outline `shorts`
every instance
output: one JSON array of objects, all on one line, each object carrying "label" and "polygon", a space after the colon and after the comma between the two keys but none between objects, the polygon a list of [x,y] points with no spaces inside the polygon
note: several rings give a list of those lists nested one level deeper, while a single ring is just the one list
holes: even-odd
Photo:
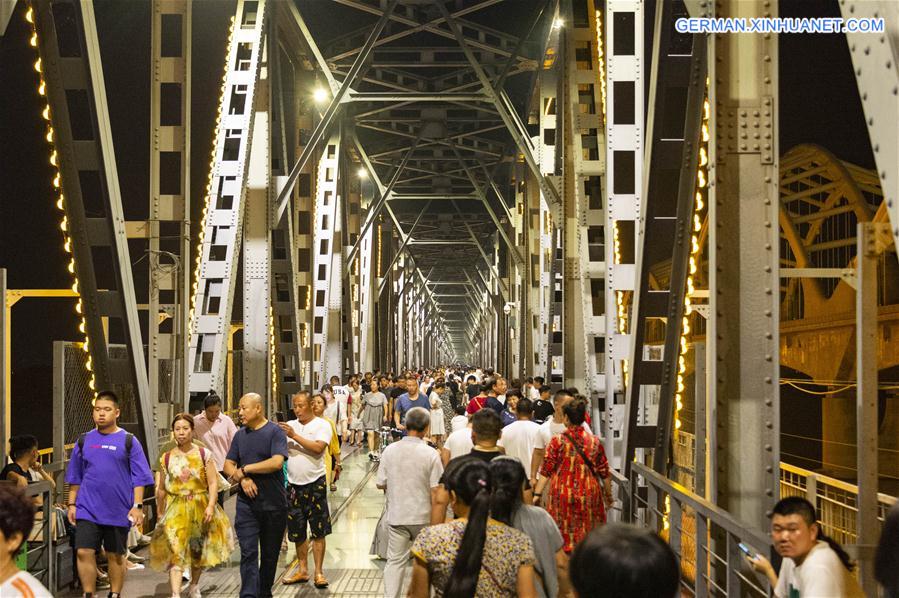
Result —
[{"label": "shorts", "polygon": [[127,550],[127,539],[130,528],[107,525],[100,525],[90,520],[76,520],[75,549],[92,549],[98,552],[102,546],[108,554],[125,554]]},{"label": "shorts", "polygon": [[287,520],[288,538],[291,542],[301,543],[307,541],[307,525],[311,533],[311,538],[316,539],[324,538],[331,533],[331,521],[327,499],[327,485],[325,475],[310,484],[300,485],[289,484],[288,493],[288,516]]}]

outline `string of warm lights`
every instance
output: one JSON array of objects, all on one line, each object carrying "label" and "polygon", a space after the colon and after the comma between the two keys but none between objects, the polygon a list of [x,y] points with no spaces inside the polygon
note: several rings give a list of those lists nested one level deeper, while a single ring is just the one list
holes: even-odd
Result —
[{"label": "string of warm lights", "polygon": [[[64,238],[63,249],[69,257],[67,268],[72,277],[72,292],[79,293],[79,281],[72,246],[65,209],[65,199],[62,186],[58,154],[54,144],[55,136],[49,103],[46,94],[46,83],[43,72],[42,61],[40,56],[39,41],[33,7],[29,5],[24,16],[31,28],[32,32],[29,42],[30,46],[34,48],[38,56],[34,64],[34,70],[38,73],[39,83],[37,90],[40,97],[47,102],[41,112],[41,116],[47,124],[47,131],[45,139],[49,146],[50,152],[49,162],[55,171],[52,181],[54,192],[57,197],[56,206],[61,213],[60,229]],[[85,368],[89,374],[88,385],[95,398],[96,394],[96,378],[93,368],[89,339],[86,330],[86,320],[82,300],[79,295],[76,303],[75,310],[80,320],[78,330],[84,337],[84,341],[81,347],[86,354]]]},{"label": "string of warm lights", "polygon": [[606,82],[604,60],[604,50],[602,20],[602,10],[595,10],[595,18],[597,37],[596,45],[597,51],[597,71],[600,85],[601,105],[601,112],[604,123],[606,118]]},{"label": "string of warm lights", "polygon": [[[623,335],[627,333],[628,326],[627,319],[627,307],[625,303],[625,292],[618,289],[615,293],[617,313],[617,325],[618,333]],[[614,264],[621,264],[621,247],[619,235],[619,228],[618,221],[615,221],[613,228],[613,242]],[[629,364],[627,359],[622,360],[622,386],[627,387],[628,379]]]},{"label": "string of warm lights", "polygon": [[197,301],[199,294],[200,271],[203,254],[203,245],[208,224],[213,179],[215,171],[215,164],[216,150],[220,142],[225,142],[220,137],[225,133],[221,125],[221,115],[225,109],[225,92],[229,65],[235,41],[234,36],[234,17],[232,16],[229,28],[229,38],[226,55],[226,61],[220,90],[219,109],[217,113],[213,138],[213,145],[210,158],[209,171],[205,194],[195,260],[195,268],[192,286],[192,294],[188,330],[192,332]]},{"label": "string of warm lights", "polygon": [[276,334],[274,322],[273,308],[270,302],[268,312],[269,340],[270,372],[271,370],[271,396],[274,397],[277,405],[278,378],[277,357],[275,347],[275,334]]},{"label": "string of warm lights", "polygon": [[679,415],[683,407],[683,394],[685,389],[684,378],[686,370],[686,356],[688,352],[688,345],[687,338],[690,333],[690,316],[692,312],[691,297],[695,290],[695,276],[698,271],[698,265],[701,259],[701,249],[699,241],[699,235],[707,202],[708,182],[708,158],[710,103],[706,97],[703,104],[703,110],[695,197],[691,230],[691,249],[686,287],[686,293],[684,297],[684,314],[682,320],[675,398],[674,423],[674,432],[675,438],[682,425]]}]

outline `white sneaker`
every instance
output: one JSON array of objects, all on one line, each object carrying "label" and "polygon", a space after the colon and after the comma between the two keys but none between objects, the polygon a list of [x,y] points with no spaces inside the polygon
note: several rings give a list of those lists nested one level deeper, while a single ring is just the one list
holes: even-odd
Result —
[{"label": "white sneaker", "polygon": [[202,598],[202,595],[198,585],[189,586],[188,598]]}]

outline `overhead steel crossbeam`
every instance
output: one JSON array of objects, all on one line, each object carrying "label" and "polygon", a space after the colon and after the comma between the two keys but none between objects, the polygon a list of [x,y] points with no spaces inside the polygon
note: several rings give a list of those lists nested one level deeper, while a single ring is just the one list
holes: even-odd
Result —
[{"label": "overhead steel crossbeam", "polygon": [[[334,118],[340,108],[343,97],[347,94],[364,65],[370,51],[385,25],[398,0],[390,0],[384,13],[375,25],[360,52],[350,71],[337,90],[332,89],[333,97],[321,119],[317,124],[308,143],[304,148],[297,162],[291,170],[278,196],[276,204],[277,208],[275,219],[276,223],[280,221],[286,211],[290,196],[297,179],[308,161],[326,137],[328,133]],[[313,41],[308,38],[309,45],[314,45]]]},{"label": "overhead steel crossbeam", "polygon": [[56,148],[50,163],[58,164],[60,175],[53,183],[60,192],[58,203],[66,212],[61,228],[69,236],[73,258],[68,268],[77,276],[74,291],[80,295],[78,309],[83,315],[82,332],[87,333],[91,367],[96,379],[95,391],[107,389],[117,392],[123,401],[122,424],[138,434],[149,455],[155,454],[157,441],[153,403],[150,396],[118,178],[93,4],[92,0],[36,0],[32,5],[40,58],[35,65],[46,81],[47,109],[44,116],[52,125],[49,137]]},{"label": "overhead steel crossbeam", "polygon": [[484,93],[490,96],[504,123],[545,195],[553,206],[561,212],[561,200],[558,190],[542,173],[534,154],[534,149],[525,128],[518,118],[514,108],[503,90],[494,88],[492,83],[471,49],[458,23],[452,18],[441,0],[434,1],[464,52],[483,87]]},{"label": "overhead steel crossbeam", "polygon": [[[673,426],[674,397],[678,372],[684,304],[697,177],[703,108],[706,91],[706,39],[704,35],[676,34],[673,25],[676,19],[687,13],[681,1],[663,2],[663,8],[656,16],[655,70],[651,84],[650,113],[646,151],[649,157],[649,168],[646,172],[641,235],[636,259],[637,281],[633,306],[631,373],[626,391],[625,476],[629,470],[637,448],[653,448],[653,469],[667,475],[669,448]],[[663,360],[652,360],[646,342],[646,332],[652,320],[665,322]],[[657,423],[641,422],[638,414],[641,399],[646,400],[652,395],[647,388],[659,387]],[[668,289],[655,290],[650,285],[651,271],[656,264],[668,260],[672,263]],[[676,92],[684,89],[688,92],[676,116],[684,124],[671,131],[672,108],[662,111],[660,98],[673,98]],[[671,194],[671,172],[678,172],[677,193]]]}]

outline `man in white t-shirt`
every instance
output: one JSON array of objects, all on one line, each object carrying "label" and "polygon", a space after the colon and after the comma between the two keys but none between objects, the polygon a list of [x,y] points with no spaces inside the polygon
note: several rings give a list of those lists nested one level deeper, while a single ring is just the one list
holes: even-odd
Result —
[{"label": "man in white t-shirt", "polygon": [[530,399],[522,398],[518,400],[516,410],[517,420],[503,428],[501,438],[497,444],[505,449],[506,455],[518,458],[524,467],[525,472],[531,472],[531,460],[541,426],[532,421],[533,408]]},{"label": "man in white t-shirt", "polygon": [[775,549],[783,558],[779,576],[775,573],[771,564],[764,556],[757,554],[746,559],[754,569],[764,573],[773,587],[776,598],[814,598],[823,597],[846,598],[861,598],[865,595],[851,574],[852,564],[848,556],[839,545],[821,532],[814,506],[804,498],[795,496],[782,499],[774,507],[771,522],[771,534]]},{"label": "man in white t-shirt", "polygon": [[340,379],[337,375],[330,378],[331,392],[335,402],[326,406],[326,413],[335,423],[338,434],[341,438],[341,441],[345,441],[349,428],[351,414],[349,412],[349,402],[351,389],[346,386],[340,384]]},{"label": "man in white t-shirt", "polygon": [[542,424],[536,437],[531,460],[531,466],[529,472],[531,485],[536,487],[537,474],[543,462],[546,448],[553,436],[560,434],[565,430],[563,409],[567,403],[573,400],[573,396],[567,391],[563,389],[557,392],[554,396],[553,402],[554,408],[554,415],[549,418]]},{"label": "man in white t-shirt", "polygon": [[327,498],[327,486],[324,461],[326,450],[330,443],[332,433],[330,424],[325,420],[314,416],[309,392],[301,391],[292,397],[292,406],[297,419],[279,424],[287,436],[288,452],[287,467],[288,487],[288,539],[295,543],[298,565],[294,574],[285,576],[283,584],[303,583],[309,581],[307,562],[308,554],[307,525],[311,533],[315,569],[314,584],[318,587],[326,587],[327,583],[322,570],[326,544],[326,536],[331,533],[331,522]]},{"label": "man in white t-shirt", "polygon": [[448,436],[441,450],[441,459],[444,466],[453,458],[464,455],[469,454],[474,446],[472,438],[471,424],[469,423],[463,428],[455,431]]}]

